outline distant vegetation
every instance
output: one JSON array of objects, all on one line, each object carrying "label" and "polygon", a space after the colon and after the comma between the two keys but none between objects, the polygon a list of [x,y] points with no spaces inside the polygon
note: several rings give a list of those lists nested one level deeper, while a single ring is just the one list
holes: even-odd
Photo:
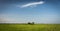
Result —
[{"label": "distant vegetation", "polygon": [[34,22],[30,23],[29,21],[28,24],[33,25],[34,25]]},{"label": "distant vegetation", "polygon": [[35,22],[31,23],[33,24],[34,24],[34,25],[29,25],[30,24],[32,24],[30,23],[26,24],[0,24],[0,31],[60,31],[60,24],[35,24],[33,23]]}]

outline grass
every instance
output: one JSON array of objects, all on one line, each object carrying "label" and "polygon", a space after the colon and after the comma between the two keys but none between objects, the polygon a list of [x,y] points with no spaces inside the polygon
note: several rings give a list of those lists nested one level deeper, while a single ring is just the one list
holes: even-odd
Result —
[{"label": "grass", "polygon": [[0,24],[0,31],[60,31],[60,24],[37,24],[33,25],[25,24]]}]

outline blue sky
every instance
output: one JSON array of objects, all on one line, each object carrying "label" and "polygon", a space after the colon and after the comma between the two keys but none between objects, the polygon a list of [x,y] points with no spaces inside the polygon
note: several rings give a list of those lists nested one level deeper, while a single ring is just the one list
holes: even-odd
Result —
[{"label": "blue sky", "polygon": [[25,23],[29,22],[42,23],[60,23],[60,0],[0,0],[1,1],[0,4],[0,23]]}]

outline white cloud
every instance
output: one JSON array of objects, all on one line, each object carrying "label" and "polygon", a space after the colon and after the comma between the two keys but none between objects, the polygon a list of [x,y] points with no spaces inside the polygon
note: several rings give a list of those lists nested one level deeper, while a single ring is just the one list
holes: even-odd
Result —
[{"label": "white cloud", "polygon": [[26,4],[21,6],[21,8],[28,7],[36,6],[35,7],[37,6],[35,5],[44,4],[44,1],[38,1],[40,2],[35,2]]}]

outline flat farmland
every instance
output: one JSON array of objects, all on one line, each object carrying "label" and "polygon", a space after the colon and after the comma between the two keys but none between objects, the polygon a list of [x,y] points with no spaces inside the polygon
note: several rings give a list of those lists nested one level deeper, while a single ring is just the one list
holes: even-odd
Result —
[{"label": "flat farmland", "polygon": [[60,31],[60,24],[36,24],[32,25],[26,24],[0,24],[0,31]]}]

